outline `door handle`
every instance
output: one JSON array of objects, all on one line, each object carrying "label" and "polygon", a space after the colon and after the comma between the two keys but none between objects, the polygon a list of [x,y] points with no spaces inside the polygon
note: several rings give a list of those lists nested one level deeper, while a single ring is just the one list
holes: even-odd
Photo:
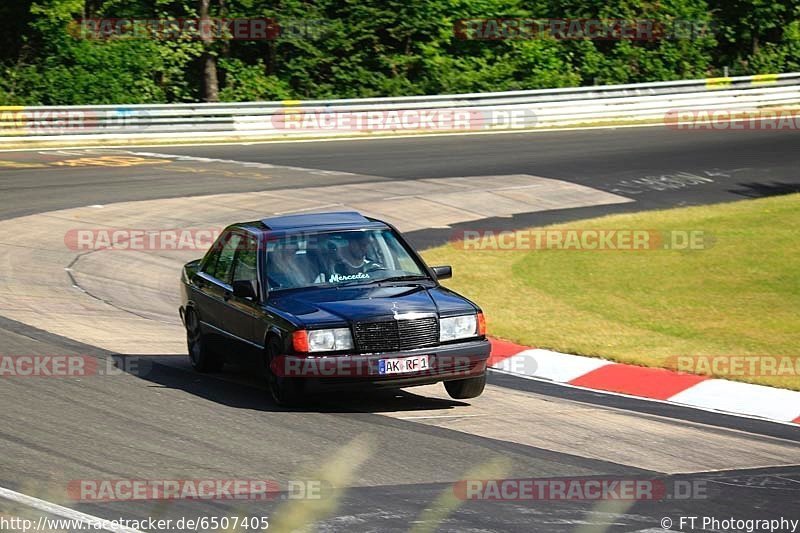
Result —
[{"label": "door handle", "polygon": [[233,295],[232,292],[228,291],[225,291],[223,297],[224,300],[227,301],[231,299]]}]

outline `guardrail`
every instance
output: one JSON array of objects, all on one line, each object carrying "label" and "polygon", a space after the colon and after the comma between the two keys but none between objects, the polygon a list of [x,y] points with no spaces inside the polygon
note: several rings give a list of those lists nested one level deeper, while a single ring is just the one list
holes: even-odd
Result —
[{"label": "guardrail", "polygon": [[212,138],[317,137],[360,134],[523,129],[588,124],[676,120],[682,111],[703,110],[753,111],[763,107],[800,104],[800,73],[779,74],[618,85],[470,94],[354,99],[241,103],[33,107],[0,107],[0,143],[24,143],[28,141],[111,141]]}]

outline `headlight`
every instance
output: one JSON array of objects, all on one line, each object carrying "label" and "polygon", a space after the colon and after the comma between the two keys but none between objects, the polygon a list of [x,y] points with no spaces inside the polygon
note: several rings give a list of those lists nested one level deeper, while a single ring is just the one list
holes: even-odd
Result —
[{"label": "headlight", "polygon": [[466,315],[440,319],[440,342],[445,342],[465,338],[475,337],[479,335],[477,317],[476,314]]},{"label": "headlight", "polygon": [[293,341],[294,349],[299,352],[308,352],[335,351],[348,350],[353,348],[353,343],[351,334],[349,328],[330,329],[312,330],[308,331],[302,330],[294,332],[293,337]]}]

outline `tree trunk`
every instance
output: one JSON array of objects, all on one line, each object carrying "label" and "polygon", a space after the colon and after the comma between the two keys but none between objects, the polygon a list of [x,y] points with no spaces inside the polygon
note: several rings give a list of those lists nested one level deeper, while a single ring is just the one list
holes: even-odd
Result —
[{"label": "tree trunk", "polygon": [[96,0],[85,0],[84,4],[83,15],[84,18],[93,18],[98,9],[98,6]]},{"label": "tree trunk", "polygon": [[203,53],[203,100],[206,102],[219,102],[219,88],[217,70],[217,60],[215,56],[208,52]]},{"label": "tree trunk", "polygon": [[[219,89],[217,67],[217,58],[211,51],[211,46],[214,39],[214,35],[206,32],[201,32],[201,37],[204,47],[204,51],[202,55],[203,81],[203,100],[207,102],[217,102],[219,99]],[[199,0],[199,5],[200,25],[209,20],[210,0]]]}]

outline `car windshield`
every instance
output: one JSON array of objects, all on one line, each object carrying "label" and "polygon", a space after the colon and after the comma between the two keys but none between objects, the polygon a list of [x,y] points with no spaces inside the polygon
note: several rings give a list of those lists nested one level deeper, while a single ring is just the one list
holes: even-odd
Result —
[{"label": "car windshield", "polygon": [[267,248],[267,279],[270,291],[317,286],[336,286],[373,283],[381,281],[398,280],[429,279],[428,274],[390,229],[354,230],[296,235],[289,236],[269,242]]}]

